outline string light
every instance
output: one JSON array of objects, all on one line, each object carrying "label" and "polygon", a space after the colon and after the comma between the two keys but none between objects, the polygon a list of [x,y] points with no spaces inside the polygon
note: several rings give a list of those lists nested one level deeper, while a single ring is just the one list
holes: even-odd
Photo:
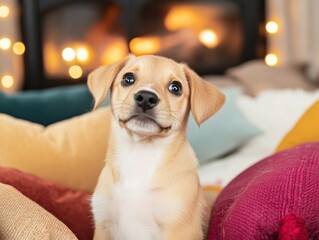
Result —
[{"label": "string light", "polygon": [[9,7],[8,7],[4,5],[2,6],[0,6],[0,18],[5,18],[9,16],[10,11]]},{"label": "string light", "polygon": [[266,26],[266,30],[269,34],[273,34],[277,33],[279,28],[278,24],[274,21],[271,21],[267,22]]},{"label": "string light", "polygon": [[277,65],[278,61],[278,56],[276,54],[270,53],[271,54],[267,54],[265,58],[265,63],[269,66],[273,66]]},{"label": "string light", "polygon": [[68,47],[69,48],[65,48],[62,52],[62,56],[64,60],[69,62],[70,61],[74,60],[76,56],[76,52],[72,48]]},{"label": "string light", "polygon": [[12,76],[10,75],[6,75],[2,77],[1,82],[2,86],[7,89],[12,87],[14,83],[14,80]]},{"label": "string light", "polygon": [[0,48],[3,50],[8,50],[11,46],[11,40],[8,38],[4,38],[0,39]]},{"label": "string light", "polygon": [[77,79],[81,77],[83,72],[81,67],[77,65],[73,65],[75,66],[71,66],[69,69],[69,74],[73,79]]},{"label": "string light", "polygon": [[[15,82],[15,81],[12,75],[6,74],[8,75],[4,75],[1,79],[0,84],[3,88],[4,89],[9,89],[13,87]],[[5,50],[11,49],[10,48],[12,44],[11,40],[7,37],[4,37],[0,39],[0,49]],[[10,13],[10,9],[9,7],[5,5],[1,5],[0,8],[0,18],[6,18],[8,17]],[[25,48],[23,44],[19,42],[15,43],[16,46],[13,49],[14,52],[19,55],[20,52],[22,55],[25,50]],[[23,46],[23,51],[22,48],[22,44]],[[18,53],[15,52],[17,51]]]},{"label": "string light", "polygon": [[22,55],[25,51],[25,45],[21,42],[16,42],[13,46],[13,52],[17,55]]}]

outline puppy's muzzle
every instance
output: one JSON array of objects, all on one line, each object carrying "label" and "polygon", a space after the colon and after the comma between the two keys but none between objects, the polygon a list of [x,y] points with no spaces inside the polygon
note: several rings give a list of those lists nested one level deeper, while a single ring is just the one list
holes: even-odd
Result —
[{"label": "puppy's muzzle", "polygon": [[134,99],[137,105],[138,106],[143,109],[143,112],[147,111],[146,110],[154,108],[158,103],[159,101],[159,97],[158,99],[157,95],[152,92],[144,90],[141,90],[134,95]]}]

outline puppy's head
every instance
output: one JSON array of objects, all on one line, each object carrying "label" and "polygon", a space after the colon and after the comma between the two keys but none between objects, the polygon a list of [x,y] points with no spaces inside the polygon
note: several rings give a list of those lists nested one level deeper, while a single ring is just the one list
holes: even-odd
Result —
[{"label": "puppy's head", "polygon": [[198,126],[220,109],[224,102],[225,97],[217,88],[201,79],[198,75],[185,65],[163,57],[149,55],[137,57],[130,55],[114,64],[109,66],[101,66],[90,74],[88,78],[88,86],[95,99],[95,104],[94,108],[97,108],[105,98],[109,89],[111,89],[111,107],[113,115],[121,127],[125,128],[132,133],[144,136],[150,136],[168,134],[171,132],[184,129],[188,118],[190,109]]}]

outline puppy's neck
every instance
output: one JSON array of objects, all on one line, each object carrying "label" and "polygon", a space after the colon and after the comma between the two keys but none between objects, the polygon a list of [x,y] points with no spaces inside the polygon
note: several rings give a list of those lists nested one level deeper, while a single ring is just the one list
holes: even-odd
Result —
[{"label": "puppy's neck", "polygon": [[[176,149],[182,149],[181,145],[185,143],[186,139],[182,140],[181,134],[177,132],[165,136],[155,137],[157,136],[145,137],[130,133],[127,129],[120,126],[118,122],[113,117],[112,122],[112,131],[109,148],[108,156],[108,160],[111,160],[111,164],[117,174],[117,180],[127,187],[134,188],[144,186],[142,183],[147,184],[155,173],[156,173],[159,166],[165,165],[168,159],[174,159],[174,155],[178,154]],[[167,158],[168,154],[173,158]]]}]

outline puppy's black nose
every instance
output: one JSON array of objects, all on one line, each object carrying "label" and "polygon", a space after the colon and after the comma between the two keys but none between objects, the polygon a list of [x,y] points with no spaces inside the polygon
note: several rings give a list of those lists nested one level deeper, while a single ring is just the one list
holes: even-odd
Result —
[{"label": "puppy's black nose", "polygon": [[153,93],[149,91],[142,90],[135,94],[134,98],[137,105],[142,108],[144,112],[149,109],[151,109],[157,105],[159,101],[158,97]]}]

